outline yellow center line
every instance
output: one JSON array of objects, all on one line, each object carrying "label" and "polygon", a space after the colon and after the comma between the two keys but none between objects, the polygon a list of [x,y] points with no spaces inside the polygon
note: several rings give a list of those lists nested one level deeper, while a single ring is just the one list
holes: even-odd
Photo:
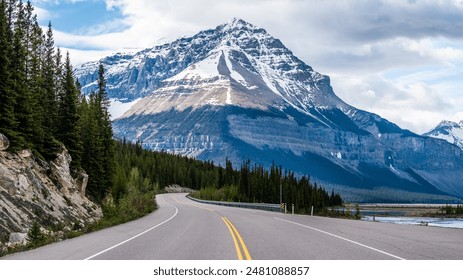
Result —
[{"label": "yellow center line", "polygon": [[[226,217],[222,217],[223,220],[227,226],[233,239],[237,253],[238,258],[239,260],[243,260],[243,254],[244,252],[245,259],[246,260],[252,260],[252,259],[246,246],[241,236],[237,230],[234,226]],[[243,252],[242,254],[241,250],[242,249]],[[240,249],[240,244],[241,246],[241,248]]]},{"label": "yellow center line", "polygon": [[235,247],[237,254],[237,256],[239,260],[243,260],[242,254],[237,240],[234,233],[232,229],[228,223],[223,216],[222,218],[224,222],[228,228],[229,230],[231,235],[234,242]]}]

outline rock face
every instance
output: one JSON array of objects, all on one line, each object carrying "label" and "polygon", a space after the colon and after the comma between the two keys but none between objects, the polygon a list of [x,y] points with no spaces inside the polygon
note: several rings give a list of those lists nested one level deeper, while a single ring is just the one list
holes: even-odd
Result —
[{"label": "rock face", "polygon": [[27,240],[27,233],[11,233],[9,237],[9,243],[12,245],[26,245],[28,241]]},{"label": "rock face", "polygon": [[0,236],[4,242],[17,243],[24,243],[17,238],[26,234],[34,222],[38,222],[44,230],[52,231],[61,229],[67,226],[71,227],[75,224],[87,224],[96,221],[102,217],[102,212],[100,208],[85,197],[85,189],[88,176],[84,173],[75,175],[75,178],[71,176],[69,166],[71,158],[65,147],[54,161],[48,163],[34,157],[30,151],[26,150],[15,154],[4,151],[0,152]]},{"label": "rock face", "polygon": [[[192,156],[224,165],[225,159],[230,159],[237,166],[247,159],[268,166],[274,163],[302,174],[310,174],[311,178],[322,183],[327,187],[358,194],[357,200],[370,201],[447,201],[448,196],[463,198],[463,151],[444,141],[414,134],[374,114],[354,108],[337,97],[330,85],[329,77],[322,75],[300,60],[278,40],[269,35],[266,31],[236,18],[228,23],[206,31],[130,55],[117,54],[101,60],[107,70],[108,92],[110,97],[129,100],[143,97],[120,118],[115,121],[113,127],[117,137],[141,142],[149,149],[166,151]],[[95,85],[98,62],[84,64],[76,73],[87,92],[92,90]]]},{"label": "rock face", "polygon": [[4,150],[8,149],[9,145],[9,141],[7,137],[0,133],[0,151],[4,151]]}]

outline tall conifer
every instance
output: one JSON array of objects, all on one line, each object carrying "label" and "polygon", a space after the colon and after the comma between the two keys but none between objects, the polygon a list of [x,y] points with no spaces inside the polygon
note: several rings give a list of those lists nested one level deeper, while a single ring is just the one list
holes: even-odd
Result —
[{"label": "tall conifer", "polygon": [[[45,93],[44,88],[44,82],[42,72],[42,59],[44,39],[43,36],[43,32],[37,21],[36,15],[33,15],[28,23],[29,34],[28,43],[29,47],[28,52],[28,90],[31,97],[31,101],[33,122],[32,131],[34,136],[31,140],[36,151],[48,158],[49,154],[45,155],[45,151],[44,149],[45,143],[48,139],[45,138],[45,128],[44,121],[46,113],[45,110],[46,105],[43,98]],[[32,13],[33,9],[29,1],[28,4],[28,13]]]},{"label": "tall conifer", "polygon": [[104,171],[103,154],[101,132],[99,125],[100,123],[100,107],[96,95],[93,91],[89,96],[88,101],[88,105],[86,99],[82,100],[82,105],[81,110],[84,124],[81,128],[81,134],[83,145],[85,148],[82,155],[82,166],[89,176],[87,190],[90,197],[94,200],[98,202],[102,201],[106,192],[104,178]]},{"label": "tall conifer", "polygon": [[55,65],[54,56],[55,52],[54,47],[54,41],[52,27],[51,22],[49,22],[48,27],[46,34],[44,54],[43,75],[45,94],[44,99],[48,106],[44,109],[47,111],[46,116],[45,123],[48,128],[51,132],[55,131],[54,124],[56,120],[56,112],[57,110],[55,93],[55,83],[54,79],[55,73]]},{"label": "tall conifer", "polygon": [[9,28],[7,20],[7,8],[5,0],[1,0],[0,3],[0,98],[1,102],[0,111],[0,132],[6,135],[9,139],[12,146],[17,145],[19,135],[16,133],[17,123],[15,118],[14,111],[16,100],[14,91],[12,90],[11,65],[9,57],[12,51],[12,47],[8,38]]},{"label": "tall conifer", "polygon": [[97,98],[100,106],[99,110],[100,114],[100,127],[102,143],[102,161],[104,165],[104,174],[102,174],[104,179],[105,188],[109,188],[112,184],[113,171],[114,169],[113,165],[114,149],[113,137],[112,124],[110,119],[110,115],[109,111],[110,103],[106,89],[106,81],[104,77],[104,68],[102,64],[100,64],[98,74],[98,87]]},{"label": "tall conifer", "polygon": [[13,47],[11,72],[12,76],[13,87],[12,88],[16,95],[15,112],[15,116],[18,123],[17,132],[26,140],[15,145],[18,148],[33,148],[30,139],[34,138],[33,129],[34,123],[32,111],[32,98],[27,85],[27,69],[26,65],[27,61],[27,50],[24,43],[26,37],[25,24],[25,10],[22,1],[19,1],[16,19],[14,26]]},{"label": "tall conifer", "polygon": [[47,158],[53,158],[59,148],[59,144],[54,136],[57,128],[57,115],[58,109],[56,100],[55,79],[55,60],[54,56],[55,52],[54,47],[54,42],[51,22],[49,22],[43,45],[42,70],[43,93],[42,100],[43,106],[42,110],[43,114],[44,143],[43,148],[43,155]]},{"label": "tall conifer", "polygon": [[79,107],[78,93],[75,84],[72,67],[70,61],[69,53],[67,53],[64,67],[64,71],[62,79],[62,86],[60,94],[61,99],[59,100],[58,115],[59,124],[57,134],[59,138],[58,139],[66,146],[72,157],[72,166],[77,169],[81,168],[82,144],[80,136],[78,105]]}]

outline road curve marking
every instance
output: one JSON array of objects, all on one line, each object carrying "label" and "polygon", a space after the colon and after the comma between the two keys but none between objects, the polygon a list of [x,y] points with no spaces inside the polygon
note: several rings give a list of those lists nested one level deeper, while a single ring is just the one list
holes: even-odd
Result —
[{"label": "road curve marking", "polygon": [[84,259],[85,260],[90,260],[95,257],[100,255],[111,250],[124,244],[145,234],[166,223],[173,219],[178,213],[178,208],[173,205],[166,202],[164,198],[161,195],[161,197],[165,203],[174,208],[175,208],[175,213],[170,217],[166,220],[142,232],[132,237],[113,246],[95,254],[89,257]]},{"label": "road curve marking", "polygon": [[228,228],[233,240],[237,254],[238,260],[243,260],[242,254],[238,243],[234,233],[232,229],[226,220],[225,220],[223,216],[222,219]]},{"label": "road curve marking", "polygon": [[333,237],[352,243],[363,247],[372,250],[386,255],[400,260],[405,260],[405,259],[395,255],[386,252],[372,247],[355,241],[336,235],[319,229],[305,225],[291,221],[275,217],[274,218],[276,219],[285,222],[297,225],[303,227],[326,234]]},{"label": "road curve marking", "polygon": [[[233,239],[238,258],[239,260],[243,260],[243,255],[244,253],[244,259],[247,260],[252,260],[252,259],[246,246],[241,236],[237,230],[234,226],[226,217],[222,217],[222,219],[227,226]],[[240,250],[240,246],[241,244],[241,248]],[[242,248],[243,253],[241,251]]]}]

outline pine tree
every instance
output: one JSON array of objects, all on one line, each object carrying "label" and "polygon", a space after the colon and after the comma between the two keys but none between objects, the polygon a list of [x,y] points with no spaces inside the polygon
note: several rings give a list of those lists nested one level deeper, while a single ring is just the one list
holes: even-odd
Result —
[{"label": "pine tree", "polygon": [[5,1],[6,6],[7,26],[7,37],[9,42],[13,42],[13,37],[14,31],[13,33],[14,26],[14,22],[16,19],[17,14],[16,9],[18,5],[16,0],[8,0],[8,2]]},{"label": "pine tree", "polygon": [[52,159],[59,150],[59,144],[55,137],[57,120],[57,111],[58,111],[56,99],[55,80],[55,63],[54,56],[55,52],[54,47],[54,42],[51,21],[49,23],[43,48],[42,76],[43,88],[42,104],[44,136],[43,156],[48,159]]},{"label": "pine tree", "polygon": [[79,100],[78,99],[79,94],[78,93],[75,84],[72,67],[70,61],[69,53],[67,53],[64,68],[64,73],[62,79],[62,87],[60,90],[60,97],[58,109],[58,118],[59,122],[57,134],[58,138],[65,146],[68,150],[72,158],[71,166],[76,169],[81,169],[81,160],[83,147],[80,136],[81,133],[79,125],[79,121],[80,117],[78,113]]},{"label": "pine tree", "polygon": [[8,38],[9,28],[7,20],[7,7],[5,1],[1,0],[0,3],[0,101],[1,99],[0,108],[0,133],[2,133],[8,137],[13,148],[24,141],[23,139],[19,139],[20,137],[16,131],[17,127],[17,123],[14,112],[16,101],[16,97],[15,93],[12,89],[13,85],[11,74],[12,65],[11,65],[9,57],[12,52],[12,47]]},{"label": "pine tree", "polygon": [[13,87],[12,88],[16,95],[15,112],[15,117],[18,123],[17,130],[19,134],[24,141],[22,142],[16,143],[15,147],[20,148],[34,148],[30,141],[34,136],[33,129],[34,123],[32,109],[32,98],[27,85],[27,69],[26,65],[27,61],[27,50],[24,44],[26,36],[25,25],[25,10],[21,0],[18,5],[16,19],[14,25],[13,48],[11,65],[10,70],[12,74]]},{"label": "pine tree", "polygon": [[40,225],[37,221],[35,221],[29,231],[28,230],[27,238],[29,242],[32,247],[39,246],[41,245],[45,238],[44,234],[41,232]]},{"label": "pine tree", "polygon": [[113,184],[114,172],[114,144],[112,128],[109,111],[110,102],[106,90],[106,82],[104,78],[104,68],[100,64],[98,75],[98,91],[90,94],[88,104],[84,100],[82,106],[86,108],[81,111],[86,111],[84,125],[82,128],[82,137],[85,148],[82,159],[83,167],[87,172],[89,176],[88,191],[89,195],[96,201],[102,201],[105,196],[110,190]]},{"label": "pine tree", "polygon": [[98,202],[102,201],[106,192],[103,174],[104,174],[104,169],[102,145],[102,140],[99,125],[100,107],[95,93],[90,93],[88,102],[83,98],[82,103],[81,110],[84,124],[81,128],[81,134],[83,145],[85,148],[82,155],[82,168],[86,171],[89,176],[87,189],[89,196]]},{"label": "pine tree", "polygon": [[[63,98],[62,96],[62,92],[63,68],[61,51],[59,47],[56,49],[56,53],[54,58],[54,62],[53,66],[55,71],[53,79],[54,79],[55,98],[56,102],[56,118],[58,121],[58,117],[59,105],[60,103]],[[54,130],[55,134],[57,134],[58,128],[58,122],[57,122]]]},{"label": "pine tree", "polygon": [[28,40],[27,71],[28,89],[31,99],[33,126],[31,130],[34,136],[31,140],[36,151],[40,154],[44,155],[45,135],[44,121],[46,112],[44,112],[45,105],[43,95],[44,97],[44,84],[42,72],[42,58],[44,38],[42,30],[37,21],[36,15],[32,16],[33,8],[29,1],[26,7],[28,22]]},{"label": "pine tree", "polygon": [[112,124],[110,119],[110,115],[109,111],[110,103],[106,89],[106,82],[104,76],[104,68],[102,64],[100,64],[98,74],[98,86],[97,99],[100,106],[100,126],[102,145],[103,164],[104,174],[103,173],[104,184],[106,185],[105,189],[109,188],[112,184],[113,171],[114,167],[113,166],[114,148],[113,137]]}]

